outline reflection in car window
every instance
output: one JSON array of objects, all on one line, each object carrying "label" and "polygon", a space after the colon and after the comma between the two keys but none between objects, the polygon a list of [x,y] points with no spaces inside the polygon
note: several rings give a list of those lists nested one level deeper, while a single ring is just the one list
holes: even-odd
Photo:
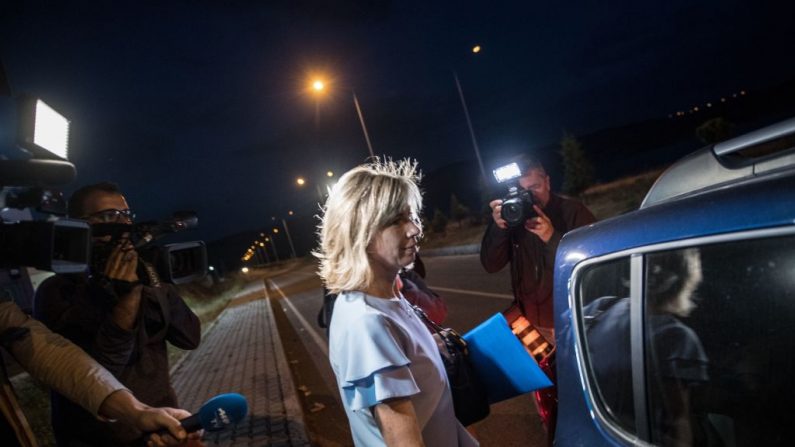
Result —
[{"label": "reflection in car window", "polygon": [[[795,407],[795,335],[795,237],[790,236],[699,246],[697,261],[687,261],[692,268],[695,262],[700,263],[701,281],[692,291],[664,311],[654,308],[652,287],[662,288],[666,275],[652,276],[664,270],[653,263],[664,254],[652,254],[647,257],[647,376],[652,441],[659,445],[748,446],[791,445],[791,424]],[[679,250],[682,260],[692,255],[696,250]],[[668,335],[654,337],[654,333]]]},{"label": "reflection in car window", "polygon": [[590,368],[590,373],[597,402],[607,417],[629,432],[635,433],[635,419],[632,382],[630,344],[629,291],[629,257],[590,266],[582,273],[579,291],[579,296],[582,307],[582,323],[585,345],[584,353]]},{"label": "reflection in car window", "polygon": [[671,446],[693,445],[693,421],[691,405],[691,392],[708,381],[708,360],[699,338],[694,331],[680,320],[689,316],[695,308],[695,292],[702,282],[702,273],[699,250],[690,249],[649,254],[645,260],[645,336],[647,381],[651,411],[650,419],[653,439],[660,445]]},{"label": "reflection in car window", "polygon": [[[791,445],[790,425],[795,415],[795,266],[795,237],[787,236],[711,244],[683,249],[655,252],[644,255],[644,332],[645,380],[650,439],[655,445],[735,446]],[[596,405],[606,417],[631,434],[638,434],[633,397],[630,335],[629,256],[584,267],[577,283],[586,372]]]}]

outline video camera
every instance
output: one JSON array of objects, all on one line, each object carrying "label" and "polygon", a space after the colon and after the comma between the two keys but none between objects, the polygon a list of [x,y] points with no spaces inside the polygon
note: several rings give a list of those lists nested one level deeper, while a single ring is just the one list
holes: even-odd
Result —
[{"label": "video camera", "polygon": [[0,267],[11,268],[21,266],[29,266],[58,273],[72,273],[85,271],[90,253],[90,228],[86,222],[66,219],[51,221],[33,221],[30,208],[48,214],[65,214],[65,204],[61,193],[47,188],[65,184],[73,180],[76,174],[74,165],[66,161],[69,130],[69,121],[39,99],[25,96],[17,101],[17,114],[13,117],[17,122],[16,145],[38,158],[0,160],[0,263]]},{"label": "video camera", "polygon": [[506,221],[509,227],[515,227],[523,225],[526,220],[537,216],[534,206],[535,203],[531,192],[521,187],[518,183],[517,179],[523,175],[517,163],[512,163],[493,170],[493,174],[499,183],[511,182],[509,187],[508,194],[503,198],[503,202],[501,206],[501,218]]},{"label": "video camera", "polygon": [[160,221],[147,221],[134,224],[116,223],[92,224],[92,237],[108,237],[107,241],[100,245],[94,245],[90,268],[92,272],[102,271],[116,242],[124,238],[130,240],[141,258],[153,266],[161,279],[176,284],[186,283],[203,277],[207,269],[207,256],[204,242],[198,241],[160,245],[153,244],[156,240],[168,234],[195,228],[198,224],[198,218],[193,211],[179,211],[170,218]]},{"label": "video camera", "polygon": [[15,145],[30,154],[31,158],[9,160],[0,158],[0,268],[15,268],[28,266],[57,273],[84,273],[102,259],[102,253],[92,253],[92,237],[106,235],[117,237],[124,233],[132,235],[143,258],[155,265],[162,279],[177,284],[188,282],[203,277],[207,268],[207,257],[204,243],[200,241],[156,246],[152,242],[165,234],[196,227],[198,221],[194,212],[181,212],[161,222],[144,222],[124,228],[93,228],[85,221],[65,218],[41,220],[34,220],[30,209],[53,216],[66,215],[66,205],[61,193],[50,188],[61,186],[72,181],[76,174],[75,166],[66,160],[68,153],[69,121],[38,98],[23,96],[17,102],[17,113],[13,116],[4,116],[0,125],[13,128],[15,120],[17,129],[16,142],[0,141],[0,146]]}]

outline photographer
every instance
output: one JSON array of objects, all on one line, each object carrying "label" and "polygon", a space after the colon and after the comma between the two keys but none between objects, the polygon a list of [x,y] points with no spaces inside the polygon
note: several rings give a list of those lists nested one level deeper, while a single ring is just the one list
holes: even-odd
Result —
[{"label": "photographer", "polygon": [[550,343],[554,343],[553,314],[553,305],[552,301],[554,260],[559,241],[565,233],[573,229],[595,222],[593,214],[580,202],[551,193],[550,179],[540,162],[528,156],[521,156],[516,159],[521,175],[517,181],[521,188],[530,192],[536,216],[526,220],[511,229],[501,215],[503,200],[498,199],[490,202],[493,220],[489,224],[482,241],[480,253],[481,263],[487,272],[492,273],[499,271],[510,261],[514,303],[504,314],[509,323],[524,315]]},{"label": "photographer", "polygon": [[[180,297],[172,285],[160,282],[152,266],[140,258],[130,239],[130,232],[116,236],[94,237],[92,252],[92,271],[89,276],[82,274],[56,275],[43,283],[36,292],[33,315],[51,329],[69,339],[84,349],[146,404],[156,406],[177,406],[177,399],[170,383],[166,341],[181,349],[196,349],[200,338],[200,322]],[[57,393],[53,393],[52,423],[58,445],[127,445],[135,440],[137,433],[130,427],[100,422]],[[69,203],[68,213],[70,217],[87,220],[95,229],[98,224],[127,224],[132,229],[133,214],[116,184],[101,183],[84,187],[74,193]]]}]

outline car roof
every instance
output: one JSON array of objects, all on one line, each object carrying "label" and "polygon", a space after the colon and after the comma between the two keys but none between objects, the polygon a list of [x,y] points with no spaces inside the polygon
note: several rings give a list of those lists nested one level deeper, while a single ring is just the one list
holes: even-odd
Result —
[{"label": "car roof", "polygon": [[693,195],[665,202],[577,229],[566,234],[561,242],[557,263],[567,262],[565,258],[575,252],[580,259],[592,257],[646,245],[717,234],[790,225],[795,224],[795,171],[790,169],[759,177],[752,177]]},{"label": "car roof", "polygon": [[669,201],[700,194],[754,177],[765,176],[780,170],[795,169],[795,117],[773,125],[702,149],[678,161],[664,172],[653,185],[640,207],[645,208]]}]

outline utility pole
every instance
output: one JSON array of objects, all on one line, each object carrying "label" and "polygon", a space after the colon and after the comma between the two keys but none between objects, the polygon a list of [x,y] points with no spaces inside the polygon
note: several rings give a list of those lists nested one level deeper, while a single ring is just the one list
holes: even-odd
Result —
[{"label": "utility pole", "polygon": [[456,72],[453,71],[454,78],[462,105],[469,131],[475,153],[483,179],[484,185],[488,184],[488,178],[483,164],[473,128],[461,85]]},{"label": "utility pole", "polygon": [[353,99],[355,106],[360,122],[369,151],[370,155],[374,160],[375,157],[374,152],[370,140],[361,109],[355,92],[353,92]]},{"label": "utility pole", "polygon": [[282,218],[282,221],[285,232],[292,254],[293,259],[294,258],[298,258],[297,257],[293,243],[291,237],[286,221],[286,219]]}]

